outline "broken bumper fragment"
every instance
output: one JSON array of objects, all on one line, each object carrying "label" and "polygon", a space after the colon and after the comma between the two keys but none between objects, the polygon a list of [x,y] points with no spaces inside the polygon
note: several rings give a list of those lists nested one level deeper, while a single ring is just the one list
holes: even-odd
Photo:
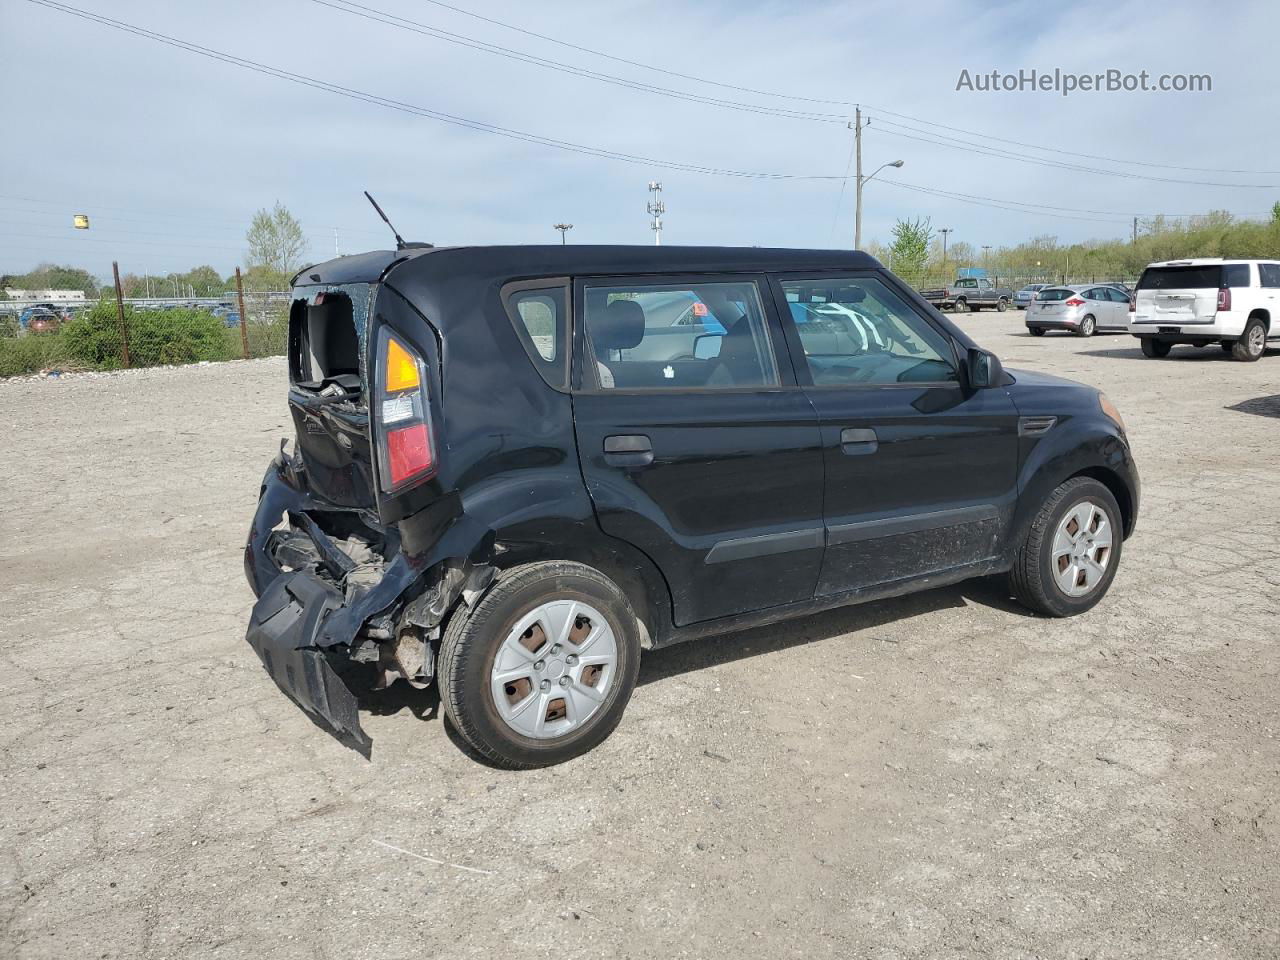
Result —
[{"label": "broken bumper fragment", "polygon": [[343,605],[343,595],[333,586],[303,571],[278,575],[255,604],[247,634],[247,640],[276,684],[301,708],[340,735],[346,735],[367,751],[370,741],[359,724],[357,697],[329,663],[330,654],[315,646],[314,641],[323,619]]}]

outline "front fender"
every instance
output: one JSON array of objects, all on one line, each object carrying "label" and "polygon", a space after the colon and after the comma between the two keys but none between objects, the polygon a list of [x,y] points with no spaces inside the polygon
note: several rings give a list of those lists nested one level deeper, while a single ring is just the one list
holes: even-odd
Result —
[{"label": "front fender", "polygon": [[1104,482],[1115,496],[1123,516],[1123,532],[1126,539],[1132,534],[1136,523],[1140,498],[1140,481],[1127,438],[1109,418],[1077,415],[1062,418],[1043,436],[1021,438],[1018,504],[1015,513],[1011,542],[1020,544],[1030,525],[1053,490],[1071,477],[1086,475]]}]

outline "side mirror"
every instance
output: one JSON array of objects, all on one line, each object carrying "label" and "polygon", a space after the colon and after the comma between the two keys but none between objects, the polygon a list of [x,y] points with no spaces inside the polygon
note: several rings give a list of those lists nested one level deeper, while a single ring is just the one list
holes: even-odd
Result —
[{"label": "side mirror", "polygon": [[976,348],[969,350],[967,360],[969,386],[973,389],[983,389],[999,386],[1004,381],[1003,368],[1000,360],[994,353]]},{"label": "side mirror", "polygon": [[723,340],[723,334],[702,334],[694,338],[694,358],[701,360],[709,360],[718,358]]}]

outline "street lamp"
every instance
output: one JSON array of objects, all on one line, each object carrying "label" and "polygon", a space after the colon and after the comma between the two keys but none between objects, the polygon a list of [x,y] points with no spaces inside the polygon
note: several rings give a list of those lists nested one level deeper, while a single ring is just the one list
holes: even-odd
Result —
[{"label": "street lamp", "polygon": [[881,171],[887,167],[900,168],[904,166],[904,161],[900,159],[883,164],[867,176],[863,176],[859,173],[857,177],[856,192],[855,237],[855,249],[861,249],[862,201],[863,187]]},{"label": "street lamp", "polygon": [[553,225],[553,229],[560,231],[562,240],[562,245],[566,244],[566,234],[568,230],[572,229],[574,225],[570,223],[558,223]]},{"label": "street lamp", "polygon": [[945,267],[947,260],[947,245],[948,233],[953,232],[953,228],[946,227],[944,228],[939,228],[939,233],[941,234],[943,247],[942,254],[943,268],[945,273]]}]

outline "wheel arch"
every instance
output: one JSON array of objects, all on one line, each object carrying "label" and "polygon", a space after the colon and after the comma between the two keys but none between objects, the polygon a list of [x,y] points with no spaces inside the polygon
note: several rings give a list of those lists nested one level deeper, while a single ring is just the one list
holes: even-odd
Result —
[{"label": "wheel arch", "polygon": [[1248,316],[1248,321],[1257,318],[1263,321],[1265,331],[1270,334],[1271,319],[1270,312],[1267,308],[1258,307],[1253,309]]}]

